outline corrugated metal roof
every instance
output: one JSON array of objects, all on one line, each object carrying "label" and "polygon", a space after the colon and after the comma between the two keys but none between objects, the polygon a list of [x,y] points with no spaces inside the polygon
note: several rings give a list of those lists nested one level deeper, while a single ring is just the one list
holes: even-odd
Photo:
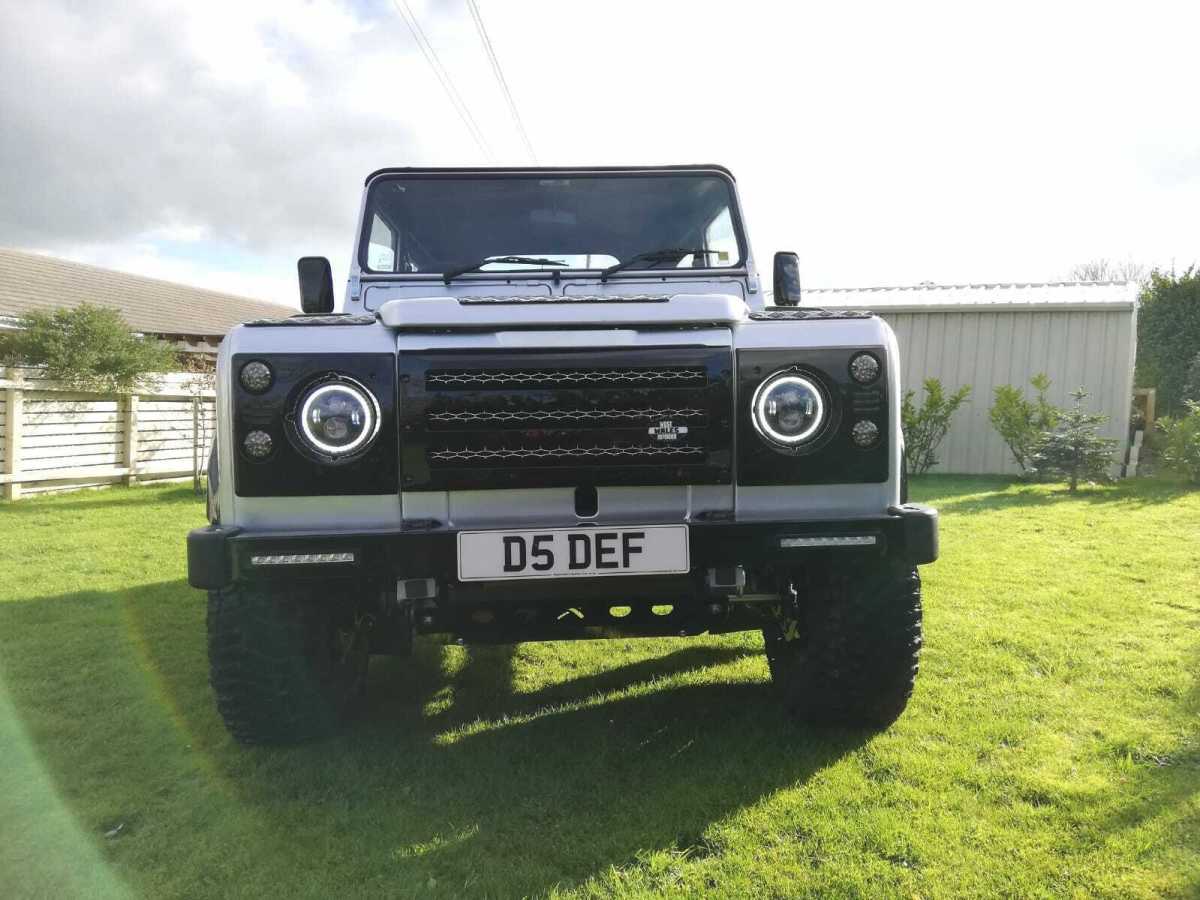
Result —
[{"label": "corrugated metal roof", "polygon": [[926,284],[907,286],[852,288],[820,288],[803,290],[801,300],[802,305],[843,308],[848,307],[873,309],[894,308],[916,309],[933,307],[947,309],[984,306],[1029,309],[1044,307],[1063,308],[1113,307],[1132,308],[1136,306],[1138,286],[1135,282],[1110,281],[1098,282],[987,283],[942,285]]},{"label": "corrugated metal roof", "polygon": [[82,302],[118,309],[133,331],[151,334],[213,336],[224,335],[236,324],[255,319],[286,316],[297,311],[284,305],[227,294],[101,268],[42,255],[0,248],[0,317],[16,317],[31,311],[72,307]]}]

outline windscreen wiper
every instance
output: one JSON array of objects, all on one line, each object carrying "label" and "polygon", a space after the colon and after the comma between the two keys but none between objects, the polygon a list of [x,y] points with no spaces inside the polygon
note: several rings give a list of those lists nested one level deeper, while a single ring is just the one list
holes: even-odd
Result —
[{"label": "windscreen wiper", "polygon": [[448,285],[453,279],[463,274],[479,270],[484,266],[491,263],[535,265],[561,268],[566,267],[566,263],[562,261],[534,257],[518,256],[490,256],[476,262],[449,269],[443,273],[443,282]]},{"label": "windscreen wiper", "polygon": [[675,247],[677,248],[664,248],[637,254],[625,260],[609,266],[601,271],[600,276],[602,282],[606,281],[611,274],[629,267],[638,262],[656,263],[669,262],[677,262],[687,255],[703,256],[718,255],[719,251],[702,249]]}]

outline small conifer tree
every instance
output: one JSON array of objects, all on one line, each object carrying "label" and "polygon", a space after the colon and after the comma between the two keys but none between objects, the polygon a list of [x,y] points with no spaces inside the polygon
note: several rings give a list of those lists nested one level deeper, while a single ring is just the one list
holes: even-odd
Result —
[{"label": "small conifer tree", "polygon": [[1043,433],[1036,446],[1032,458],[1031,471],[1042,476],[1056,476],[1067,479],[1070,492],[1075,492],[1080,481],[1107,481],[1116,440],[1098,436],[1097,429],[1108,420],[1108,416],[1085,412],[1082,401],[1089,395],[1081,388],[1072,393],[1073,407],[1060,411],[1056,426]]}]

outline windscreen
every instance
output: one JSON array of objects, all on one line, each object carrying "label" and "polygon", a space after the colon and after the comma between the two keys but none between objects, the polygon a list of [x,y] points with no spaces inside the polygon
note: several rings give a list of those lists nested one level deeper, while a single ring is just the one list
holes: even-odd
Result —
[{"label": "windscreen", "polygon": [[[735,268],[744,264],[744,244],[728,179],[713,175],[684,173],[654,173],[646,175],[577,175],[549,177],[519,175],[421,176],[386,176],[375,180],[369,191],[360,260],[365,271],[377,273],[442,273],[469,266],[483,272],[547,269],[601,269],[645,253],[649,258],[630,267],[636,269],[687,268]],[[486,262],[490,257],[521,257],[535,262]]]}]

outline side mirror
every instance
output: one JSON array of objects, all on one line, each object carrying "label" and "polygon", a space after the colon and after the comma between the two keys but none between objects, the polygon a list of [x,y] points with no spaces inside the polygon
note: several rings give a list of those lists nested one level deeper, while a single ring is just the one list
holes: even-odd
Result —
[{"label": "side mirror", "polygon": [[773,297],[775,306],[798,306],[800,302],[800,282],[799,263],[797,254],[793,252],[779,251],[774,254],[773,281]]},{"label": "side mirror", "polygon": [[334,308],[334,301],[331,266],[327,258],[321,257],[301,257],[297,264],[302,311],[307,314],[322,314],[331,313]]}]

